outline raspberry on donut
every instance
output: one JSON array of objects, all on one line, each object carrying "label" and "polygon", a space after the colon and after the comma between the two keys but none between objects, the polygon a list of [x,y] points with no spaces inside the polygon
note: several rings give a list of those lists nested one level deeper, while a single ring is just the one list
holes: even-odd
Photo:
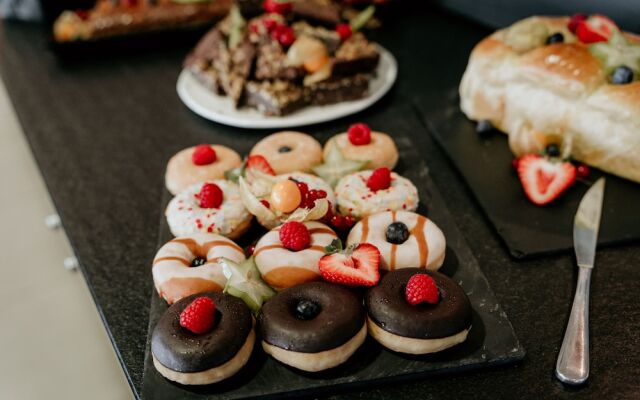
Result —
[{"label": "raspberry on donut", "polygon": [[418,190],[409,180],[384,167],[375,170],[361,171],[343,177],[336,186],[335,191],[338,210],[343,214],[359,218],[384,211],[415,211],[418,206]]},{"label": "raspberry on donut", "polygon": [[323,149],[323,158],[327,157],[333,145],[337,146],[345,158],[351,160],[368,161],[366,168],[373,169],[381,167],[385,167],[392,170],[396,165],[399,157],[397,148],[393,139],[388,135],[382,132],[372,131],[366,124],[356,124],[351,127],[347,133],[341,133],[332,137],[325,145]]},{"label": "raspberry on donut", "polygon": [[241,166],[242,161],[239,155],[233,150],[227,147],[219,145],[210,145],[204,144],[194,147],[190,147],[182,150],[173,156],[169,161],[166,168],[165,181],[166,188],[174,195],[179,193],[191,185],[202,182],[223,179],[225,171]]},{"label": "raspberry on donut", "polygon": [[212,182],[200,183],[188,187],[173,198],[168,205],[165,213],[171,233],[175,236],[183,236],[198,232],[219,234],[234,239],[239,237],[250,227],[252,216],[245,207],[240,197],[238,185],[228,180],[217,180]]},{"label": "raspberry on donut", "polygon": [[[321,279],[318,264],[319,260],[325,253],[325,247],[338,237],[330,227],[318,222],[290,222],[288,226],[286,224],[273,229],[266,234],[257,242],[254,252],[255,261],[264,281],[276,290],[280,290],[303,283]],[[283,228],[290,231],[283,235],[286,243],[281,240],[281,232]],[[301,232],[300,224],[305,228],[307,232]],[[303,235],[309,235],[309,238],[301,237]]]},{"label": "raspberry on donut", "polygon": [[238,263],[242,262],[245,258],[242,248],[229,239],[219,235],[202,233],[190,235],[176,238],[168,242],[159,249],[153,261],[152,273],[155,287],[159,295],[170,304],[174,303],[184,297],[197,293],[208,291],[222,291],[227,281],[222,270],[222,265],[217,261],[221,256]]}]

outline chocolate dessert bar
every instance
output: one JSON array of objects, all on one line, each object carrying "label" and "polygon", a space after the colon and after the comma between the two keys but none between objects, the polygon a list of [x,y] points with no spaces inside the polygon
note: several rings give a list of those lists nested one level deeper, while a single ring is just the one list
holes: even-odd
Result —
[{"label": "chocolate dessert bar", "polygon": [[375,70],[378,64],[380,56],[375,44],[368,41],[362,33],[358,32],[342,44],[336,52],[333,67],[333,75],[340,76],[352,75],[358,73],[366,73]]},{"label": "chocolate dessert bar", "polygon": [[306,101],[303,88],[290,82],[282,80],[274,81],[251,81],[246,84],[245,93],[246,105],[256,108],[265,115],[280,116],[288,114],[301,108],[306,105]]},{"label": "chocolate dessert bar", "polygon": [[357,75],[342,77],[334,77],[327,80],[315,83],[305,87],[305,97],[310,104],[319,105],[324,105],[359,99],[363,97],[367,94],[369,85],[370,75],[364,74],[355,74]]},{"label": "chocolate dessert bar", "polygon": [[256,61],[255,77],[259,80],[268,79],[279,79],[291,81],[296,81],[301,79],[303,75],[302,69],[298,67],[289,66],[287,62],[287,58],[286,54],[278,42],[270,38],[263,38],[258,46]]},{"label": "chocolate dessert bar", "polygon": [[294,16],[328,26],[333,27],[341,22],[340,7],[331,0],[300,0],[292,2],[292,11]]}]

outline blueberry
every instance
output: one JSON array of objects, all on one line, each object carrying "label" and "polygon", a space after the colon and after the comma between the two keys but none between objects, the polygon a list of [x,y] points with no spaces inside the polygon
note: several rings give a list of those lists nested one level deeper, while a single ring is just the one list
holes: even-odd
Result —
[{"label": "blueberry", "polygon": [[557,144],[553,143],[546,146],[545,152],[548,156],[553,157],[559,157],[560,155],[560,148]]},{"label": "blueberry", "polygon": [[487,134],[493,131],[494,130],[494,126],[492,125],[491,121],[487,120],[479,120],[476,126],[476,133],[483,135]]},{"label": "blueberry", "polygon": [[564,37],[562,33],[558,32],[549,36],[546,41],[546,44],[563,43],[564,41]]},{"label": "blueberry", "polygon": [[400,222],[395,222],[390,224],[387,228],[386,235],[386,239],[389,243],[396,244],[402,244],[408,239],[409,235],[409,231],[407,227],[404,223]]},{"label": "blueberry", "polygon": [[207,262],[206,258],[200,257],[195,257],[197,258],[193,259],[191,263],[191,267],[198,267],[203,265]]},{"label": "blueberry", "polygon": [[633,81],[634,75],[633,70],[626,66],[620,66],[615,68],[611,76],[611,82],[618,85],[621,84],[627,84]]},{"label": "blueberry", "polygon": [[279,153],[287,153],[292,151],[292,148],[288,146],[281,146],[278,150]]},{"label": "blueberry", "polygon": [[319,314],[320,310],[320,306],[316,303],[312,301],[308,300],[301,300],[296,304],[295,311],[295,318],[302,320],[309,320],[315,318]]}]

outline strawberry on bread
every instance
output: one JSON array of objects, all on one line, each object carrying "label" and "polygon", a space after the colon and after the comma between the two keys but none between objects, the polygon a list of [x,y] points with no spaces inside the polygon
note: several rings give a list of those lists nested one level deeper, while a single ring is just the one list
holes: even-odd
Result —
[{"label": "strawberry on bread", "polygon": [[563,161],[552,159],[536,154],[529,154],[520,158],[518,162],[518,174],[524,190],[530,201],[537,205],[544,205],[550,203],[558,197],[572,185],[576,178],[576,169],[574,165],[567,161]]},{"label": "strawberry on bread", "polygon": [[348,286],[373,286],[377,284],[380,278],[379,270],[380,258],[380,253],[377,247],[368,243],[361,243],[342,250],[342,243],[337,238],[327,249],[330,253],[322,257],[319,261],[319,271],[324,280],[331,282]]}]

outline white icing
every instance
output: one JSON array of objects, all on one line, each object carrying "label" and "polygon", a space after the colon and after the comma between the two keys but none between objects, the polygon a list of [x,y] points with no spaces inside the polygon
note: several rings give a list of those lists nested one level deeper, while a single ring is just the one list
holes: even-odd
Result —
[{"label": "white icing", "polygon": [[[318,262],[325,253],[320,250],[309,248],[299,251],[292,251],[285,248],[275,248],[262,250],[264,247],[272,245],[283,245],[279,238],[279,228],[275,228],[263,236],[257,243],[254,251],[256,264],[261,274],[264,275],[275,269],[285,266],[304,268],[319,274]],[[331,234],[319,232],[311,233],[311,239],[310,246],[314,246],[327,247],[337,236],[335,233]],[[310,230],[316,228],[323,228],[333,231],[327,226],[318,222],[310,221],[303,224]]]},{"label": "white icing", "polygon": [[165,214],[171,231],[174,236],[183,236],[198,232],[219,234],[226,236],[234,232],[239,225],[248,220],[251,216],[242,203],[238,187],[235,183],[225,180],[216,180],[211,182],[219,186],[223,193],[223,201],[220,207],[216,209],[201,208],[196,195],[200,192],[203,182],[188,187],[173,198],[167,207]]},{"label": "white icing", "polygon": [[[185,244],[174,241],[169,242],[162,246],[155,256],[152,271],[155,286],[157,291],[163,283],[173,278],[199,278],[212,281],[223,287],[227,281],[222,272],[222,265],[216,262],[211,262],[198,267],[193,268],[185,265],[178,260],[169,259],[161,260],[162,258],[173,257],[184,259],[190,262],[196,257]],[[237,248],[223,245],[218,245],[211,248],[207,254],[207,260],[215,260],[221,257],[227,258],[235,262],[239,263],[245,260],[245,254]],[[204,233],[198,233],[182,237],[178,239],[191,239],[200,245],[214,241],[222,241],[230,244],[234,244],[234,242],[220,235]]]},{"label": "white icing", "polygon": [[369,189],[366,183],[373,171],[367,170],[354,173],[343,177],[338,183],[335,190],[338,206],[341,213],[351,215],[358,218],[384,211],[396,211],[400,210],[413,211],[417,209],[418,205],[418,193],[416,187],[407,179],[402,177],[394,172],[391,172],[391,186],[387,189],[379,190],[374,192]]},{"label": "white icing", "polygon": [[[446,240],[440,228],[428,218],[424,225],[423,231],[428,251],[426,265],[420,265],[420,250],[416,236],[411,234],[405,242],[396,246],[395,261],[394,268],[426,267],[431,270],[436,270],[440,268],[444,260],[446,245]],[[375,245],[381,253],[381,269],[389,270],[392,250],[393,245],[386,240],[386,229],[394,221],[392,212],[382,212],[368,217],[368,233],[362,241],[363,221],[358,222],[349,233],[346,246],[362,242],[366,242]],[[411,212],[397,211],[395,215],[395,221],[403,222],[411,232],[422,216]]]}]

